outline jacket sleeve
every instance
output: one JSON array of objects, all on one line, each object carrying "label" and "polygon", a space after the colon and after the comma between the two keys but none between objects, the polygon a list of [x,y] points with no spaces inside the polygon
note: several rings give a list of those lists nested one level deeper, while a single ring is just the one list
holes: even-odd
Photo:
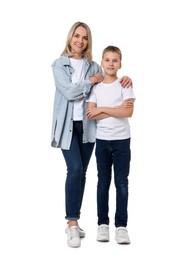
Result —
[{"label": "jacket sleeve", "polygon": [[56,60],[52,65],[53,74],[56,88],[62,93],[67,100],[74,100],[82,98],[87,96],[87,95],[90,91],[91,87],[91,83],[89,79],[87,79],[81,82],[76,84],[72,83],[71,77],[70,75],[71,69],[69,65],[63,65],[60,60]]}]

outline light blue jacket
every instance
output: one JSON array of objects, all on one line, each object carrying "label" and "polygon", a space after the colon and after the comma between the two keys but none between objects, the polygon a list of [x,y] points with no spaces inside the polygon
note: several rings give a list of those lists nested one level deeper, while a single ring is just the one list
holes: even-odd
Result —
[{"label": "light blue jacket", "polygon": [[[99,72],[102,73],[102,69],[98,64],[93,61],[88,63],[87,59],[84,59],[85,68],[84,69],[84,81],[76,84],[72,83],[72,77],[73,69],[70,64],[69,56],[62,56],[53,62],[52,67],[56,90],[55,91],[54,106],[53,115],[52,130],[51,147],[59,147],[68,150],[70,147],[72,137],[73,127],[73,101],[77,99],[83,98],[85,101],[88,96],[91,89],[91,83],[89,78]],[[84,102],[84,108],[83,129],[83,142],[95,142],[96,126],[94,120],[88,120],[85,113],[86,109],[86,102]]]}]

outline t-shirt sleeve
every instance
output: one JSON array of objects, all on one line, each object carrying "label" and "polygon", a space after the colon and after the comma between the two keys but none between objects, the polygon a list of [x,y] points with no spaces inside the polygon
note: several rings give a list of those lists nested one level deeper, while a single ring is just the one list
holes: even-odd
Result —
[{"label": "t-shirt sleeve", "polygon": [[93,87],[89,96],[86,101],[86,102],[90,102],[97,103],[97,101],[95,87]]},{"label": "t-shirt sleeve", "polygon": [[127,88],[122,88],[123,100],[126,100],[130,98],[134,98],[135,100],[135,93],[134,95],[133,88],[131,87]]}]

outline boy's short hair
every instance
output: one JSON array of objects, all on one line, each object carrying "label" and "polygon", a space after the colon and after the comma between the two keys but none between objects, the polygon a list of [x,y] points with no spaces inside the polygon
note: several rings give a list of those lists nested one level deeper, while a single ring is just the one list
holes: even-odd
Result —
[{"label": "boy's short hair", "polygon": [[108,45],[110,46],[108,46],[103,50],[102,57],[103,59],[104,54],[107,52],[115,52],[119,54],[120,56],[120,60],[122,60],[122,54],[120,49],[116,46]]}]

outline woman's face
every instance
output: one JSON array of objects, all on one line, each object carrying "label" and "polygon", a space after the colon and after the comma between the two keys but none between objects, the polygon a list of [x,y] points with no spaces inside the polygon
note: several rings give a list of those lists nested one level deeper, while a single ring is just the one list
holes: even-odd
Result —
[{"label": "woman's face", "polygon": [[80,26],[78,27],[77,27],[72,37],[70,44],[72,53],[74,58],[82,58],[82,54],[85,49],[87,48],[88,44],[88,38],[87,31],[84,27]]}]

